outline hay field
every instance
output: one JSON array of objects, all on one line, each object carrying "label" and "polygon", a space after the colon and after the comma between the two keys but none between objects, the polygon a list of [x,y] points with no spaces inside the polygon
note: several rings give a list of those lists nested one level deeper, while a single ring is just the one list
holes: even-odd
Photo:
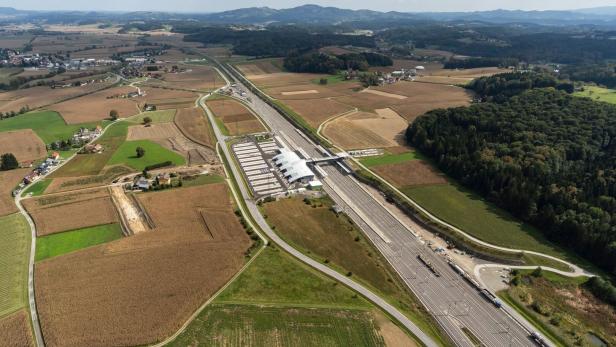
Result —
[{"label": "hay field", "polygon": [[138,98],[140,109],[147,103],[156,106],[158,110],[162,110],[182,108],[188,108],[193,106],[198,95],[194,92],[169,89],[152,87],[142,87],[142,89],[147,94],[143,97]]},{"label": "hay field", "polygon": [[258,132],[262,132],[266,130],[258,119],[242,104],[236,101],[228,99],[219,99],[215,100],[207,101],[207,105],[212,111],[216,117],[220,119],[228,130],[230,135],[240,135]]},{"label": "hay field", "polygon": [[187,70],[185,72],[175,73],[166,73],[162,75],[162,79],[165,85],[171,87],[181,89],[194,89],[202,91],[208,90],[212,90],[225,85],[224,79],[212,68],[208,66],[198,65],[191,65],[189,66],[185,65]]},{"label": "hay field", "polygon": [[376,113],[360,112],[354,112],[336,119],[325,125],[323,133],[336,144],[346,149],[367,148],[393,147],[398,145],[404,141],[403,136],[405,131],[408,126],[408,122],[392,110],[388,108],[377,109]]},{"label": "hay field", "polygon": [[200,107],[188,108],[178,109],[174,122],[182,133],[188,138],[194,142],[210,148],[213,148],[216,141],[213,137],[209,123],[203,111]]},{"label": "hay field", "polygon": [[13,312],[28,305],[27,293],[28,271],[28,266],[31,236],[31,232],[28,224],[24,217],[19,213],[15,213],[0,218],[0,254],[0,279],[0,317]]},{"label": "hay field", "polygon": [[36,226],[37,232],[37,236],[42,236],[64,231],[105,224],[114,223],[119,221],[117,214],[107,190],[103,188],[62,194],[50,195],[24,200],[24,206],[32,217]]},{"label": "hay field", "polygon": [[13,213],[18,211],[11,194],[12,190],[21,182],[24,176],[28,174],[32,170],[27,168],[19,169],[4,171],[0,171],[0,217],[8,214]]},{"label": "hay field", "polygon": [[390,164],[379,165],[372,168],[375,172],[399,188],[403,187],[423,185],[445,184],[447,183],[446,176],[428,164],[420,160],[410,160],[405,162]]},{"label": "hay field", "polygon": [[246,63],[236,64],[237,68],[244,74],[248,76],[261,75],[271,74],[283,72],[282,71],[283,58],[276,58],[274,59],[266,59],[250,61]]},{"label": "hay field", "polygon": [[75,124],[89,122],[100,121],[109,118],[109,114],[110,110],[117,110],[121,118],[132,116],[139,113],[136,102],[129,98],[117,98],[112,96],[127,94],[136,90],[134,88],[126,86],[127,87],[117,87],[108,89],[56,104],[49,108],[61,114],[68,124]]},{"label": "hay field", "polygon": [[317,101],[309,99],[295,100],[285,100],[284,103],[301,116],[313,127],[316,128],[323,122],[329,118],[351,110],[354,108],[331,99],[327,98],[325,99],[318,99]]},{"label": "hay field", "polygon": [[35,347],[30,325],[29,316],[26,310],[20,310],[0,320],[0,340],[7,344],[4,346],[15,347]]},{"label": "hay field", "polygon": [[80,346],[143,345],[162,340],[177,330],[190,314],[231,278],[244,264],[244,253],[250,245],[250,240],[237,219],[224,229],[226,240],[213,238],[207,233],[201,211],[215,210],[234,215],[226,184],[210,184],[186,188],[141,194],[139,198],[154,221],[156,228],[150,232],[144,233],[47,260],[39,264],[35,270],[37,303],[44,337],[48,346]]},{"label": "hay field", "polygon": [[31,110],[34,109],[60,102],[60,101],[75,97],[98,90],[107,86],[109,83],[92,83],[82,87],[58,88],[53,89],[46,86],[35,87],[0,93],[0,112],[8,112],[13,111],[17,112],[23,107],[28,106]]},{"label": "hay field", "polygon": [[174,123],[160,123],[156,124],[152,124],[148,126],[138,125],[130,126],[128,129],[127,141],[142,140],[162,140],[175,137],[181,136],[181,134],[177,128]]},{"label": "hay field", "polygon": [[89,188],[111,183],[115,178],[132,173],[135,171],[122,165],[118,165],[116,166],[109,166],[104,168],[99,174],[86,176],[74,177],[60,177],[54,178],[50,185],[49,185],[45,191],[47,194],[85,188]]},{"label": "hay field", "polygon": [[4,132],[0,133],[0,155],[6,153],[13,153],[19,162],[30,161],[44,158],[47,153],[46,147],[42,140],[37,136],[35,132],[30,129]]}]

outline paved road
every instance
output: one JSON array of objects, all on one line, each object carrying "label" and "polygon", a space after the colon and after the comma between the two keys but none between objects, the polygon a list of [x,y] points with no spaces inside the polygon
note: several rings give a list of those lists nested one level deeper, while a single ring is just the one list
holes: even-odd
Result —
[{"label": "paved road", "polygon": [[[242,184],[238,184],[243,199],[252,217],[269,239],[296,258],[308,265],[348,286],[370,300],[401,323],[428,347],[435,347],[438,345],[418,327],[398,310],[373,292],[358,283],[321,263],[320,263],[305,255],[288,244],[277,235],[270,227],[264,218],[255,202],[251,197],[246,186]],[[206,96],[200,100],[200,104],[206,112],[210,122],[213,126],[216,137],[222,151],[229,162],[232,173],[238,182],[241,182],[241,174],[236,166],[231,159],[232,156],[225,142],[226,138],[221,132],[219,128],[215,126],[216,122],[213,115],[205,104]]]},{"label": "paved road", "polygon": [[[447,265],[443,258],[434,254],[415,237],[413,231],[401,222],[384,206],[377,201],[356,181],[350,176],[345,174],[335,165],[322,165],[321,167],[327,174],[324,183],[324,188],[362,230],[385,257],[407,285],[425,306],[458,346],[474,346],[463,330],[469,331],[487,346],[533,346],[534,344],[528,337],[531,328],[528,323],[515,320],[504,310],[497,308],[481,296],[478,291],[465,281]],[[262,118],[276,134],[294,146],[300,147],[311,156],[320,157],[321,155],[315,145],[299,132],[280,114],[244,87],[252,100],[251,106]],[[417,259],[418,253],[431,261],[442,276],[438,278]]]}]

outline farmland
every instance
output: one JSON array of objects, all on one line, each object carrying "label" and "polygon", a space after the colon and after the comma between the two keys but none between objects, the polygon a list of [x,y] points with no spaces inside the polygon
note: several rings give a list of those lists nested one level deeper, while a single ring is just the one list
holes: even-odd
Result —
[{"label": "farmland", "polygon": [[379,165],[372,168],[376,173],[398,187],[408,187],[413,186],[446,184],[447,180],[445,175],[424,161],[420,160],[412,160],[410,161],[404,161],[399,163],[395,163]]},{"label": "farmland", "polygon": [[107,224],[103,225],[67,231],[37,238],[37,244],[35,260],[38,261],[68,253],[85,248],[112,241],[121,238],[123,234],[119,224]]},{"label": "farmland", "polygon": [[[118,218],[107,189],[90,189],[92,190],[44,196],[24,200],[24,205],[33,219],[37,229],[37,236],[43,236],[55,233],[92,226],[117,222]],[[79,216],[79,218],[74,218],[69,216]]]},{"label": "farmland", "polygon": [[4,318],[0,318],[0,341],[8,342],[7,346],[26,347],[34,346],[34,344],[30,326],[28,313],[24,310],[20,310]]},{"label": "farmland", "polygon": [[197,143],[208,147],[213,148],[214,140],[211,131],[209,123],[201,108],[194,107],[190,108],[179,109],[174,120],[175,123],[183,134],[188,138]]},{"label": "farmland", "polygon": [[106,121],[102,122],[71,125],[66,125],[63,119],[58,113],[50,111],[41,111],[37,112],[32,112],[22,115],[6,119],[0,121],[0,132],[25,129],[32,129],[46,144],[57,140],[70,138],[80,127],[85,127],[92,128],[99,124],[106,125]]},{"label": "farmland", "polygon": [[[209,184],[192,187],[142,194],[138,197],[153,220],[156,227],[151,231],[113,241],[42,261],[35,268],[35,290],[43,335],[48,346],[77,346],[142,345],[161,340],[174,333],[193,311],[230,279],[244,264],[244,253],[250,245],[250,240],[233,212],[228,190],[225,184]],[[224,228],[217,227],[217,221],[207,219],[213,215],[224,219]],[[211,234],[207,231],[210,225],[213,229]]]},{"label": "farmland", "polygon": [[587,278],[568,278],[544,271],[538,276],[534,276],[528,271],[522,271],[517,275],[517,284],[498,294],[536,325],[540,327],[542,333],[557,341],[560,346],[570,345],[597,346],[592,343],[590,338],[592,334],[598,337],[608,345],[616,344],[616,328],[613,323],[616,319],[616,310],[607,304],[600,301],[587,290],[583,284]]},{"label": "farmland", "polygon": [[244,345],[249,341],[258,345],[295,344],[322,346],[344,345],[351,341],[358,341],[357,345],[368,346],[382,346],[386,324],[399,333],[400,341],[414,345],[412,340],[401,330],[386,319],[382,322],[381,315],[370,304],[345,287],[318,273],[274,247],[268,247],[228,288],[189,325],[188,329],[170,344],[171,346],[202,345],[213,345],[236,346]]},{"label": "farmland", "polygon": [[13,153],[19,162],[30,161],[44,158],[46,156],[47,152],[45,145],[37,135],[30,129],[4,132],[0,133],[0,154],[7,153]]},{"label": "farmland", "polygon": [[[182,65],[186,70],[182,72],[167,73],[163,73],[160,80],[162,86],[172,88],[204,91],[213,90],[224,85],[224,79],[218,75],[218,73],[209,66],[199,65]],[[157,80],[151,80],[146,83],[149,84],[157,84]]]},{"label": "farmland", "polygon": [[360,159],[360,162],[366,166],[369,167],[388,164],[397,164],[412,160],[417,159],[418,153],[411,151],[408,151],[397,154],[390,153],[379,156],[373,157],[369,157]]},{"label": "farmland", "polygon": [[437,334],[435,326],[422,313],[422,308],[410,295],[385,261],[362,235],[355,225],[344,215],[336,215],[331,209],[332,203],[329,199],[313,200],[309,204],[297,198],[291,198],[265,204],[263,208],[270,224],[274,225],[281,236],[293,245],[319,260],[330,264],[341,272],[351,273],[354,278],[366,284],[389,299],[402,309],[409,317],[428,331]]},{"label": "farmland", "polygon": [[310,99],[301,99],[299,100],[285,100],[284,103],[298,114],[299,114],[306,120],[308,124],[314,128],[317,128],[322,123],[331,117],[350,111],[354,108],[331,99],[321,99],[317,102]]},{"label": "farmland", "polygon": [[143,123],[143,119],[148,116],[152,121],[152,123],[159,123],[172,122],[174,118],[176,113],[176,109],[170,109],[168,110],[154,111],[144,112],[134,116],[130,117],[128,120],[135,123],[139,124]]},{"label": "farmland", "polygon": [[0,217],[17,211],[13,198],[11,194],[12,190],[21,182],[23,178],[30,170],[25,168],[23,169],[19,169],[4,171],[0,171]]},{"label": "farmland", "polygon": [[265,131],[265,129],[259,120],[242,104],[236,101],[228,99],[218,99],[218,100],[207,101],[207,106],[211,109],[215,116],[223,122],[225,128],[230,135],[240,135]]},{"label": "farmland", "polygon": [[30,246],[30,229],[24,217],[18,213],[0,217],[0,247],[0,278],[3,278],[0,282],[0,318],[27,305],[27,293],[26,289],[28,274],[28,261]]},{"label": "farmland", "polygon": [[145,104],[156,106],[157,110],[161,110],[185,108],[193,107],[198,94],[193,92],[154,87],[144,87],[141,89],[145,92],[145,96],[138,99],[139,103],[139,107],[143,109]]},{"label": "farmland", "polygon": [[99,174],[95,175],[75,177],[62,177],[54,178],[45,191],[47,193],[53,193],[77,189],[88,188],[110,183],[117,177],[134,172],[133,169],[120,165],[117,166],[109,166],[104,168]]},{"label": "farmland", "polygon": [[[142,171],[147,166],[164,162],[170,161],[177,166],[185,164],[185,159],[179,154],[172,152],[165,148],[151,141],[145,140],[139,140],[135,141],[127,141],[120,145],[107,164],[112,165],[122,164],[130,167],[138,171]],[[145,155],[139,159],[136,155],[136,148],[141,146],[145,151]]]},{"label": "farmland", "polygon": [[76,98],[56,104],[49,108],[61,114],[67,124],[75,124],[101,121],[109,118],[110,109],[118,111],[119,117],[129,117],[139,113],[136,102],[128,98],[118,97],[136,90],[127,86],[125,87],[119,87],[111,88],[84,96]]},{"label": "farmland", "polygon": [[30,195],[33,196],[37,196],[43,194],[47,187],[52,183],[52,179],[42,179],[29,186],[26,190],[23,191],[22,196]]}]

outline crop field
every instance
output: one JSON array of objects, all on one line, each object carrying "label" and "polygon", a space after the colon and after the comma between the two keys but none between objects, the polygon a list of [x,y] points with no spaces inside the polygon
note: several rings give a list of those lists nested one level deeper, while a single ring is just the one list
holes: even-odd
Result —
[{"label": "crop field", "polygon": [[212,148],[215,142],[208,120],[200,107],[194,107],[192,108],[187,108],[179,109],[174,120],[174,122],[185,136],[196,143]]},{"label": "crop field", "polygon": [[68,253],[81,249],[89,247],[119,239],[123,236],[122,230],[119,224],[114,223],[67,231],[37,238],[35,260],[38,261]]},{"label": "crop field", "polygon": [[323,134],[335,144],[345,149],[376,148],[391,147],[399,145],[398,141],[408,124],[405,120],[389,109],[379,110],[381,115],[365,112],[355,112],[336,119],[326,124],[323,130]]},{"label": "crop field", "polygon": [[76,189],[89,188],[110,183],[117,177],[134,172],[133,170],[122,165],[112,166],[106,167],[97,175],[74,177],[60,177],[56,178],[50,183],[45,192],[49,193],[53,193],[72,190]]},{"label": "crop field", "polygon": [[117,87],[108,89],[59,103],[49,108],[61,114],[67,124],[74,124],[100,121],[109,118],[109,114],[110,110],[116,110],[121,118],[129,117],[139,113],[136,102],[129,98],[112,97],[119,95],[124,95],[136,89],[128,87]]},{"label": "crop field", "polygon": [[71,56],[75,58],[85,58],[104,59],[118,53],[123,53],[136,51],[146,49],[150,49],[150,46],[144,46],[134,45],[136,46],[118,47],[108,47],[89,49],[84,50],[72,53]]},{"label": "crop field", "polygon": [[247,62],[248,63],[237,64],[238,69],[245,75],[260,75],[278,73],[282,71],[282,59],[277,58],[275,59],[269,59],[255,60]]},{"label": "crop field", "polygon": [[24,217],[19,213],[0,217],[0,247],[0,278],[3,278],[0,282],[0,317],[27,306],[27,291],[28,267],[31,234],[30,229]]},{"label": "crop field", "polygon": [[152,121],[152,123],[159,123],[172,122],[174,118],[176,113],[176,109],[170,109],[168,110],[152,111],[144,112],[134,116],[130,117],[129,121],[140,124],[143,123],[143,119],[148,116]]},{"label": "crop field", "polygon": [[257,75],[249,75],[248,78],[256,85],[261,88],[271,88],[288,87],[302,84],[305,85],[305,89],[315,89],[315,85],[311,81],[328,76],[323,74],[303,73],[295,73],[280,72],[276,73]]},{"label": "crop field", "polygon": [[453,225],[482,240],[501,246],[535,251],[549,254],[564,259],[569,259],[569,255],[550,242],[538,231],[532,227],[518,221],[501,209],[485,201],[475,194],[467,190],[452,184],[442,184],[402,188],[403,192],[433,214]]},{"label": "crop field", "polygon": [[[68,230],[72,230],[86,227],[118,222],[118,217],[108,192],[106,189],[92,189],[92,190],[52,195],[48,195],[25,200],[23,202],[24,206],[32,217],[36,226],[37,232],[37,236],[43,236]],[[79,215],[79,219],[74,217]]]},{"label": "crop field", "polygon": [[157,124],[153,124],[148,126],[138,125],[129,126],[128,130],[127,141],[144,140],[162,140],[179,136],[181,136],[181,134],[177,128],[174,123],[161,123]]},{"label": "crop field", "polygon": [[228,130],[230,135],[240,135],[265,131],[266,130],[261,123],[245,106],[238,102],[232,100],[222,99],[207,101],[207,106],[211,109],[215,116],[220,119]]},{"label": "crop field", "polygon": [[54,89],[46,86],[34,87],[0,93],[0,112],[8,112],[13,111],[17,112],[23,107],[28,106],[31,110],[45,106],[54,104],[67,99],[76,97],[88,93],[96,91],[110,84],[107,83],[93,83],[82,87],[58,88]]},{"label": "crop field", "polygon": [[158,111],[160,110],[186,108],[193,107],[198,95],[194,92],[152,87],[143,87],[142,90],[147,94],[143,97],[139,97],[138,100],[140,104],[139,106],[143,109],[144,104],[156,105]]},{"label": "crop field", "polygon": [[316,101],[311,99],[295,100],[285,100],[284,103],[306,120],[308,124],[314,128],[318,128],[318,126],[329,118],[352,110],[353,108],[347,105],[343,104],[331,99],[319,99]]},{"label": "crop field", "polygon": [[89,34],[67,33],[64,35],[38,35],[32,43],[33,47],[33,53],[48,53],[69,52],[86,49],[94,45],[100,45],[105,47],[122,46],[135,46],[137,42],[137,36],[131,35],[99,34],[95,35]]},{"label": "crop field", "polygon": [[353,83],[348,83],[348,82],[336,84],[331,86],[323,86],[315,84],[310,81],[308,82],[269,88],[266,90],[269,95],[277,99],[286,100],[291,100],[312,99],[345,96],[352,92],[350,87],[357,87],[357,85]]},{"label": "crop field", "polygon": [[129,122],[116,122],[109,127],[102,136],[97,139],[95,143],[103,145],[103,153],[79,154],[69,162],[51,174],[50,177],[54,178],[61,177],[76,177],[92,175],[99,175],[105,166],[110,160],[113,155],[124,142],[126,138],[128,130]]},{"label": "crop field", "polygon": [[512,286],[508,289],[499,293],[501,297],[519,311],[539,328],[542,333],[557,341],[559,346],[571,346],[575,345],[588,346],[600,346],[591,340],[591,334],[604,342],[606,347],[616,344],[616,310],[608,304],[599,300],[583,286],[587,278],[570,278],[544,271],[538,277],[533,275],[528,271],[520,271],[518,285]]},{"label": "crop field", "polygon": [[[146,140],[138,140],[136,141],[127,141],[122,143],[107,163],[109,165],[115,165],[122,164],[132,168],[138,171],[142,171],[147,166],[168,161],[171,161],[175,166],[183,165],[186,163],[185,159],[180,154],[173,152],[154,142]],[[145,155],[139,159],[136,155],[136,147],[142,147],[145,151]]]},{"label": "crop field", "polygon": [[212,68],[208,66],[198,65],[186,66],[187,71],[178,73],[164,73],[162,77],[165,86],[182,89],[194,89],[202,91],[208,90],[212,90],[225,85],[224,79]]},{"label": "crop field", "polygon": [[447,184],[446,176],[430,165],[420,160],[402,161],[401,162],[379,165],[372,168],[375,172],[399,188],[411,186]]},{"label": "crop field", "polygon": [[11,315],[4,318],[0,319],[0,341],[4,341],[8,346],[23,347],[27,347],[34,346],[34,343],[30,327],[29,316],[25,309],[16,312]]},{"label": "crop field", "polygon": [[0,133],[0,155],[6,153],[13,153],[19,162],[30,161],[44,158],[47,154],[47,151],[45,145],[37,135],[35,132],[30,129],[4,132]]},{"label": "crop field", "polygon": [[46,260],[38,264],[35,270],[37,303],[44,337],[48,346],[78,346],[143,345],[159,341],[170,335],[206,300],[222,286],[243,266],[245,259],[244,253],[250,245],[250,240],[237,219],[225,229],[227,240],[214,240],[206,234],[201,210],[225,210],[234,215],[227,187],[223,184],[211,184],[142,194],[139,197],[156,226],[154,230]]},{"label": "crop field", "polygon": [[0,171],[0,217],[18,211],[11,194],[12,190],[21,182],[23,178],[31,169],[24,168],[23,169],[19,169],[4,171]]},{"label": "crop field", "polygon": [[604,88],[596,86],[584,86],[584,90],[575,92],[573,95],[583,97],[588,97],[592,99],[597,101],[601,101],[609,103],[616,104],[616,90],[612,89]]},{"label": "crop field", "polygon": [[397,164],[412,160],[418,159],[418,153],[414,151],[409,151],[408,148],[405,152],[399,153],[390,153],[379,156],[373,157],[361,158],[360,161],[363,164],[368,167],[372,167],[381,165],[392,164]]},{"label": "crop field", "polygon": [[0,121],[0,132],[24,129],[32,129],[46,144],[61,139],[68,139],[81,127],[95,128],[96,124],[100,124],[104,126],[107,122],[91,123],[72,125],[66,125],[63,119],[58,113],[50,111],[42,111],[38,112],[32,112],[22,115],[6,119]]},{"label": "crop field", "polygon": [[[265,307],[242,305],[211,305],[199,318],[200,325],[198,330],[183,334],[169,346],[312,346],[316,347],[335,346],[385,346],[383,338],[379,333],[372,314],[368,311],[361,311],[326,309],[300,308]],[[198,341],[204,342],[202,344],[194,343]]]},{"label": "crop field", "polygon": [[33,37],[29,34],[20,34],[14,35],[4,34],[2,38],[0,38],[0,47],[11,49],[20,49],[28,43]]}]

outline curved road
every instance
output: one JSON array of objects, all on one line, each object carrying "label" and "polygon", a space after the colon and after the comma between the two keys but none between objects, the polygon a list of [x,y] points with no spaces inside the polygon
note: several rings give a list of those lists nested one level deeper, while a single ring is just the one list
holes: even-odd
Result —
[{"label": "curved road", "polygon": [[[434,347],[439,346],[418,327],[397,309],[368,289],[358,283],[334,270],[320,263],[305,255],[288,244],[277,235],[270,227],[263,217],[255,201],[251,199],[246,187],[242,184],[238,184],[244,201],[248,209],[250,214],[261,229],[270,239],[280,247],[304,263],[317,270],[335,279],[356,291],[378,306],[397,320],[416,336],[425,346]],[[224,154],[227,158],[233,175],[239,183],[241,174],[237,168],[233,163],[232,157],[225,142],[225,137],[217,126],[213,115],[204,102],[207,96],[200,99],[200,105],[206,112],[214,130],[217,140]]]}]

